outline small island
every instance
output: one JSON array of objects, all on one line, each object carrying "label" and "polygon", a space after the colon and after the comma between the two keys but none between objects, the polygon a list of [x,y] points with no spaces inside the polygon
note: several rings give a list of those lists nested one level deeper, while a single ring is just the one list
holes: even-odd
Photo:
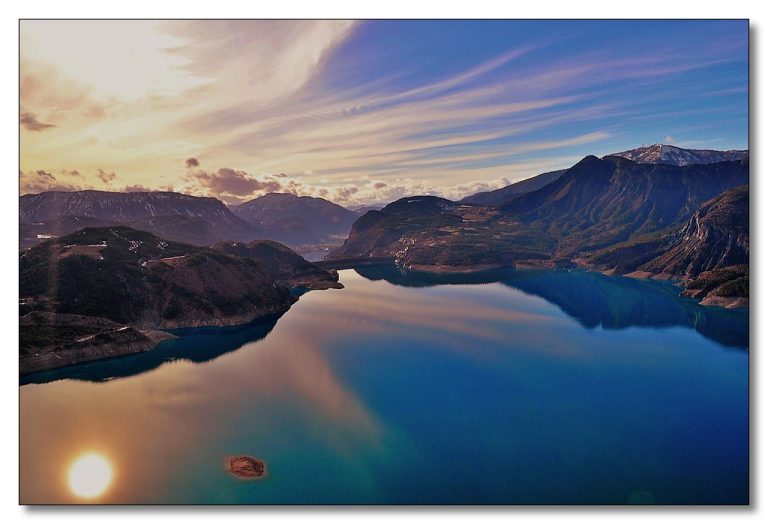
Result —
[{"label": "small island", "polygon": [[243,455],[227,457],[226,464],[226,468],[231,474],[240,479],[249,480],[262,478],[266,476],[266,467],[263,461],[250,456]]}]

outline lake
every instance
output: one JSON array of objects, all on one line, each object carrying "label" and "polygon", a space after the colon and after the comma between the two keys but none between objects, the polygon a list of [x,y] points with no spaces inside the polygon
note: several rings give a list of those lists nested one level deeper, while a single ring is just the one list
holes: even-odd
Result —
[{"label": "lake", "polygon": [[[451,504],[724,504],[749,502],[748,312],[706,308],[679,296],[675,285],[576,271],[503,271],[461,276],[404,275],[388,265],[339,272],[345,289],[307,292],[284,315],[237,328],[179,330],[180,339],[164,342],[151,352],[21,377],[21,503],[56,503]],[[71,463],[87,453],[97,453],[109,463],[112,478],[101,496],[86,500],[74,495],[68,474]],[[245,482],[225,469],[226,456],[250,455],[266,462],[267,477]]]}]

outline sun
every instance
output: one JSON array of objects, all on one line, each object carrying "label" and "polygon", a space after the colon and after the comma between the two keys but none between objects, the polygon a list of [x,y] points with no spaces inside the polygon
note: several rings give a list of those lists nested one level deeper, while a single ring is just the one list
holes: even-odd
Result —
[{"label": "sun", "polygon": [[110,464],[102,455],[95,453],[89,453],[79,457],[70,467],[68,478],[69,486],[72,492],[76,495],[85,498],[93,498],[103,493],[110,484],[112,477],[112,468]]}]

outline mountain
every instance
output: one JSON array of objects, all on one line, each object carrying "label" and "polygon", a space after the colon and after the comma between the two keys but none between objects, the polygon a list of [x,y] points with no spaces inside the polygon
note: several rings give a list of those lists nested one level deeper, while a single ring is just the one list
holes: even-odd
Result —
[{"label": "mountain", "polygon": [[749,261],[749,188],[747,184],[726,191],[702,205],[664,248],[664,253],[639,267],[640,271],[678,275],[693,276],[715,269],[735,265],[746,265]]},{"label": "mountain", "polygon": [[[338,287],[338,275],[320,269],[281,246],[272,246],[272,250],[280,250],[283,256],[265,255],[254,246],[247,257],[165,240],[149,233],[122,226],[103,228],[87,228],[60,238],[49,240],[20,254],[20,315],[45,314],[50,321],[31,322],[24,339],[39,342],[26,345],[28,356],[37,353],[66,352],[68,364],[78,355],[80,360],[104,352],[104,344],[115,344],[114,336],[132,334],[136,345],[126,344],[126,351],[152,347],[138,335],[158,329],[242,324],[260,317],[285,312],[297,298],[289,289],[294,281],[305,282],[311,272],[314,289]],[[94,334],[111,335],[100,344],[90,345],[84,355],[75,352],[83,349],[81,344]],[[107,320],[120,326],[103,326]]]},{"label": "mountain", "polygon": [[330,253],[326,260],[350,258],[391,257],[400,265],[407,268],[435,271],[463,271],[514,265],[515,261],[531,259],[546,259],[554,246],[551,240],[514,221],[498,220],[500,213],[498,209],[458,203],[432,196],[419,196],[400,199],[386,206],[381,211],[369,211],[355,222],[344,245]]},{"label": "mountain", "polygon": [[19,202],[19,216],[22,232],[22,244],[31,245],[51,235],[67,234],[87,226],[127,225],[158,234],[168,239],[188,242],[197,245],[205,245],[222,240],[249,241],[259,237],[264,233],[259,228],[249,224],[236,216],[220,201],[214,198],[193,196],[171,192],[139,192],[125,193],[87,190],[72,192],[53,191],[21,196]]},{"label": "mountain", "polygon": [[536,191],[522,195],[500,209],[506,217],[516,219],[557,241],[556,256],[570,258],[628,240],[633,237],[658,231],[687,220],[702,203],[729,188],[748,183],[749,175],[748,159],[704,165],[674,166],[662,164],[639,164],[620,157],[606,157],[602,159],[589,155],[568,170],[559,179]]},{"label": "mountain", "polygon": [[336,241],[341,242],[360,213],[348,210],[324,199],[272,193],[230,208],[215,198],[193,196],[171,192],[140,192],[124,193],[87,190],[72,192],[54,191],[21,196],[19,209],[21,249],[31,247],[47,239],[72,233],[84,227],[104,227],[122,225],[149,232],[167,239],[204,247],[222,241],[248,242],[257,239],[270,239],[296,246],[321,244]]},{"label": "mountain", "polygon": [[[747,238],[738,236],[748,222],[747,189],[742,188],[710,202],[724,191],[749,183],[748,159],[702,165],[674,166],[662,164],[639,164],[621,157],[588,156],[553,181],[537,190],[522,194],[499,208],[456,203],[434,197],[410,197],[399,200],[378,211],[368,212],[355,222],[344,245],[330,254],[328,259],[391,257],[403,268],[433,271],[462,271],[503,267],[543,266],[556,267],[578,264],[593,267],[599,264],[630,273],[669,250],[669,263],[684,264],[682,255],[691,254],[690,235],[700,239],[697,255],[686,262],[691,270],[683,275],[688,278],[716,264],[738,263]],[[707,230],[690,230],[677,240],[675,235],[688,223]]]},{"label": "mountain", "polygon": [[[725,151],[685,149],[670,145],[656,144],[651,146],[638,148],[608,155],[604,159],[613,156],[623,157],[638,163],[644,163],[663,164],[681,166],[693,164],[707,164],[720,162],[741,160],[748,157],[748,150],[731,150]],[[459,202],[490,206],[498,206],[506,204],[513,198],[521,194],[537,190],[553,181],[558,179],[567,170],[559,170],[541,174],[496,190],[477,193],[463,198]]]},{"label": "mountain", "polygon": [[259,263],[211,250],[164,240],[149,233],[121,226],[110,228],[89,228],[36,246],[20,256],[20,294],[36,309],[60,313],[92,316],[149,328],[168,328],[186,326],[239,323],[287,307],[292,301],[287,289],[273,286],[274,280]]},{"label": "mountain", "polygon": [[681,278],[686,280],[684,295],[702,299],[705,304],[735,307],[745,305],[748,298],[749,240],[749,193],[748,184],[729,189],[701,205],[689,220],[682,226],[647,235],[615,245],[590,255],[585,261],[592,268],[638,277],[667,278]]},{"label": "mountain", "polygon": [[258,240],[248,244],[240,243],[224,242],[214,245],[213,249],[259,262],[263,265],[270,276],[282,285],[299,288],[312,289],[343,288],[338,282],[338,274],[334,271],[325,271],[280,243],[268,240]]},{"label": "mountain", "polygon": [[707,164],[728,161],[735,161],[747,158],[749,154],[747,150],[729,150],[725,151],[686,149],[670,145],[655,144],[651,146],[642,147],[608,155],[623,157],[638,163],[645,163],[664,164],[680,166],[695,164]]},{"label": "mountain", "polygon": [[480,192],[463,198],[458,202],[488,206],[498,206],[506,204],[512,199],[521,194],[537,190],[562,176],[566,170],[558,170],[537,175],[532,177],[492,191]]},{"label": "mountain", "polygon": [[21,220],[19,225],[20,239],[20,249],[26,249],[42,242],[48,239],[65,235],[87,227],[106,227],[119,225],[119,222],[97,218],[78,216],[62,216],[42,222],[25,223]]},{"label": "mountain", "polygon": [[247,222],[266,231],[265,238],[285,242],[293,245],[308,244],[316,244],[328,241],[334,237],[346,237],[352,224],[361,215],[324,199],[283,193],[270,193],[231,208],[235,215]]}]

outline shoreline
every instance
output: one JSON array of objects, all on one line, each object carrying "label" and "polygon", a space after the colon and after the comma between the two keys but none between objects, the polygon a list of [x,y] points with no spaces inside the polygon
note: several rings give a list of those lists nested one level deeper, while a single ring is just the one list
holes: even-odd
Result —
[{"label": "shoreline", "polygon": [[[525,260],[513,265],[486,265],[470,267],[463,266],[425,265],[421,264],[403,267],[396,263],[394,264],[404,271],[436,275],[448,275],[453,274],[460,275],[481,274],[485,272],[509,270],[519,271],[542,270],[571,270],[576,269],[611,276],[618,276],[640,280],[648,280],[662,282],[667,282],[674,285],[683,284],[688,278],[684,276],[665,273],[656,274],[651,272],[637,271],[626,273],[618,273],[614,271],[589,265],[574,261],[569,262],[544,260],[540,261]],[[679,296],[695,299],[701,307],[717,307],[725,309],[749,309],[749,297],[729,297],[715,296],[700,298],[689,295],[683,290]]]},{"label": "shoreline", "polygon": [[37,373],[95,361],[143,353],[153,350],[160,342],[179,338],[163,330],[142,330],[129,326],[123,326],[123,332],[131,339],[117,340],[108,338],[115,333],[102,333],[95,335],[86,343],[77,341],[54,348],[41,348],[40,353],[19,358],[19,377]]},{"label": "shoreline", "polygon": [[[76,341],[57,347],[42,347],[37,354],[21,357],[19,361],[19,376],[27,375],[105,359],[114,358],[152,351],[160,342],[179,338],[187,330],[238,328],[276,315],[281,315],[290,310],[293,303],[287,307],[261,311],[254,315],[238,315],[176,323],[169,325],[144,326],[140,323],[133,325],[125,325],[111,332],[99,333],[85,340]],[[488,264],[473,266],[426,265],[421,264],[404,267],[392,262],[380,262],[383,266],[392,264],[407,273],[434,275],[479,275],[496,271],[577,270],[640,280],[648,280],[678,284],[685,282],[683,276],[638,271],[622,274],[574,262],[566,266],[560,261],[523,261],[512,266]],[[723,297],[717,296],[698,298],[682,291],[679,296],[696,300],[699,306],[729,309],[749,309],[749,297]],[[336,281],[333,285],[313,287],[295,286],[305,290],[340,289],[345,286]]]},{"label": "shoreline", "polygon": [[[83,341],[76,341],[56,347],[41,347],[38,354],[19,358],[19,376],[58,369],[85,363],[149,352],[155,349],[161,342],[180,338],[175,332],[182,332],[186,330],[235,328],[244,326],[286,313],[290,307],[261,313],[251,316],[240,315],[181,325],[144,329],[136,325],[124,325],[112,332],[100,333],[88,338],[87,344]],[[124,340],[115,340],[109,336],[119,333]],[[124,338],[131,335],[131,339]]]},{"label": "shoreline", "polygon": [[[163,341],[177,339],[187,330],[222,329],[239,328],[287,313],[298,298],[287,306],[260,311],[255,314],[244,314],[183,322],[152,324],[139,323],[122,325],[112,331],[97,333],[84,340],[67,343],[57,346],[46,346],[38,348],[37,353],[19,358],[19,377],[101,360],[133,355],[154,350]],[[339,282],[330,282],[322,283],[311,280],[294,287],[306,291],[344,288]],[[67,325],[64,323],[52,323],[51,325]],[[92,317],[98,321],[105,320],[98,317]]]}]

